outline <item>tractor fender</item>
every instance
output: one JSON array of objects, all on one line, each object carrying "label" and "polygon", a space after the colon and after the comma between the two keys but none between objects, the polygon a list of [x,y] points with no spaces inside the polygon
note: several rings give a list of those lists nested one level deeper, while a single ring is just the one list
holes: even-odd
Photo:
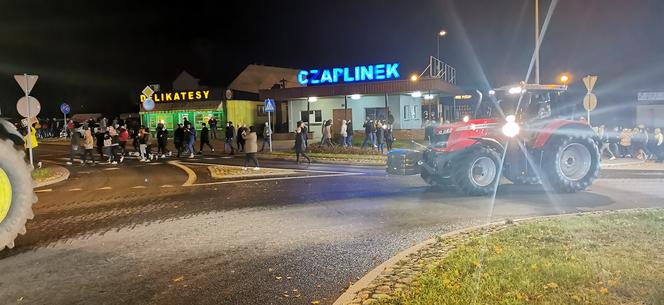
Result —
[{"label": "tractor fender", "polygon": [[24,144],[23,136],[19,133],[17,129],[9,122],[5,120],[1,119],[0,120],[0,139],[9,139],[16,145],[23,146]]},{"label": "tractor fender", "polygon": [[564,135],[573,135],[586,134],[598,143],[599,143],[599,139],[597,135],[588,124],[580,121],[566,120],[556,120],[544,126],[544,127],[537,135],[533,144],[532,148],[539,149],[543,148],[553,136]]},{"label": "tractor fender", "polygon": [[477,142],[472,146],[478,146],[491,148],[492,149],[501,155],[504,151],[504,146],[499,142],[495,139],[491,138],[471,138]]}]

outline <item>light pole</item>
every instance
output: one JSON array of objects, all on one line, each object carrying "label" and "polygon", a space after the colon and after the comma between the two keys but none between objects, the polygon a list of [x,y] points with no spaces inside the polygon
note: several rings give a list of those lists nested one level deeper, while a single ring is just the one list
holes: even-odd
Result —
[{"label": "light pole", "polygon": [[440,60],[440,38],[447,35],[447,32],[444,30],[442,30],[438,32],[437,37],[437,59]]},{"label": "light pole", "polygon": [[540,84],[540,56],[539,58],[540,50],[540,46],[539,19],[539,0],[535,0],[535,34],[536,44],[535,48],[536,56],[535,78],[536,84]]}]

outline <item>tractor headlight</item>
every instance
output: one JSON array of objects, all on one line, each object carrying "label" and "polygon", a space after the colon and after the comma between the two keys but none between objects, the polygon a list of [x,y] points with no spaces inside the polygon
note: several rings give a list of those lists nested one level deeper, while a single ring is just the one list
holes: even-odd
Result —
[{"label": "tractor headlight", "polygon": [[502,133],[508,137],[513,137],[520,133],[520,127],[515,121],[515,116],[513,115],[508,115],[506,118],[506,123],[502,128]]}]

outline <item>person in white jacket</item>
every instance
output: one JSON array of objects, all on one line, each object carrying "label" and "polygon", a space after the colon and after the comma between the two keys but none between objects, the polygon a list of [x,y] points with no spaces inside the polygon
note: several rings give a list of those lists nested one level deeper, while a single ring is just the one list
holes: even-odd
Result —
[{"label": "person in white jacket", "polygon": [[342,142],[344,147],[348,146],[347,145],[347,139],[348,135],[347,128],[347,122],[346,120],[342,120],[342,123],[340,129],[340,135],[342,136],[343,140]]},{"label": "person in white jacket", "polygon": [[656,162],[661,164],[664,160],[664,134],[662,134],[662,132],[660,128],[656,128],[655,131],[655,150],[656,150],[655,154],[657,158]]}]

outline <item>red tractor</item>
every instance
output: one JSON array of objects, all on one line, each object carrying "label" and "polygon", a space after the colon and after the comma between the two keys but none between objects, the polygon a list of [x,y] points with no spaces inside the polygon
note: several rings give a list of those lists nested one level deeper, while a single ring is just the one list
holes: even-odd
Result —
[{"label": "red tractor", "polygon": [[561,118],[562,106],[558,102],[568,86],[522,84],[518,86],[499,88],[489,92],[489,103],[484,102],[475,112],[479,118],[464,117],[462,121],[437,127],[431,140],[431,145],[422,151],[414,150],[396,150],[389,153],[387,171],[392,174],[407,175],[419,174],[429,185],[454,186],[468,195],[488,195],[494,192],[503,176],[515,184],[544,184],[545,188],[563,192],[574,192],[583,190],[590,186],[599,173],[600,159],[597,136],[586,121],[578,121]]}]

